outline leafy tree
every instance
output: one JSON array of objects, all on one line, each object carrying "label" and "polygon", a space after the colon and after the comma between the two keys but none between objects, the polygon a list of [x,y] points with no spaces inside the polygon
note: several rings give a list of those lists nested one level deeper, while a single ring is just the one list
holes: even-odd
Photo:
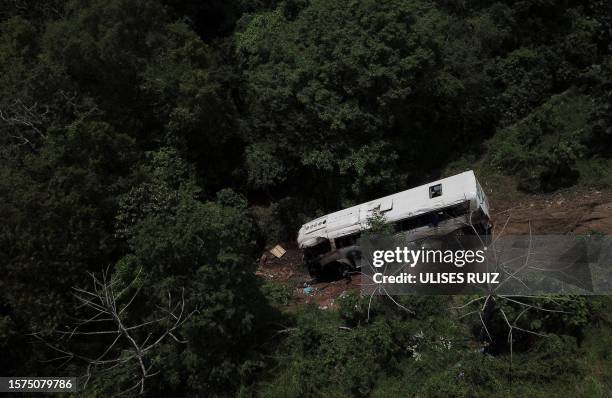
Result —
[{"label": "leafy tree", "polygon": [[[185,326],[183,332],[188,342],[185,347],[170,343],[161,350],[159,362],[164,368],[159,387],[163,390],[187,388],[196,391],[224,391],[228,382],[236,387],[242,377],[249,378],[249,370],[242,368],[245,354],[250,351],[250,344],[255,341],[264,321],[266,312],[265,301],[257,289],[254,273],[255,262],[254,229],[244,198],[229,190],[221,190],[214,201],[202,201],[198,199],[200,191],[194,181],[193,172],[183,162],[175,150],[164,148],[150,154],[141,171],[144,180],[122,196],[117,226],[127,240],[131,252],[118,263],[117,272],[126,276],[134,275],[139,268],[143,270],[143,292],[148,301],[141,303],[141,314],[154,313],[156,303],[165,302],[168,292],[177,293],[184,289],[187,306],[198,311]],[[181,368],[191,370],[181,373]]]},{"label": "leafy tree", "polygon": [[[442,16],[417,5],[363,3],[351,8],[340,3],[314,2],[298,11],[293,11],[287,16],[287,8],[280,7],[273,11],[245,17],[241,24],[243,28],[235,35],[238,60],[246,70],[245,92],[249,115],[244,133],[247,141],[257,142],[263,139],[278,144],[277,158],[284,164],[303,164],[312,170],[311,175],[323,172],[325,179],[331,179],[334,185],[354,184],[353,195],[362,199],[376,189],[393,189],[383,184],[389,180],[383,172],[366,166],[378,167],[378,159],[385,159],[384,163],[396,168],[398,161],[391,150],[408,127],[402,128],[397,121],[403,104],[410,98],[420,95],[435,63],[435,51],[427,47],[437,40],[420,26]],[[367,173],[373,187],[362,190],[359,177]],[[401,154],[409,159],[416,149],[402,147]],[[318,191],[317,185],[299,187],[302,192]],[[288,178],[299,178],[301,170],[294,168]],[[394,40],[402,35],[412,36],[409,40]],[[371,147],[366,146],[372,139],[379,141]],[[325,155],[325,161],[319,164],[320,155]],[[356,13],[359,17],[351,17],[349,13]]]},{"label": "leafy tree", "polygon": [[[63,129],[49,129],[44,145],[38,153],[20,153],[16,151],[3,151],[0,183],[3,199],[0,205],[0,212],[3,222],[0,228],[0,261],[3,265],[3,277],[1,298],[3,315],[9,316],[24,340],[30,332],[38,332],[46,336],[66,322],[72,307],[70,291],[73,286],[81,285],[87,276],[87,271],[98,271],[112,262],[114,252],[119,248],[113,236],[113,217],[116,206],[113,196],[125,189],[127,169],[133,155],[131,138],[118,132],[106,123],[89,121],[76,124]],[[14,353],[20,357],[36,361],[42,353],[37,351],[31,355]],[[10,346],[11,350],[20,350],[29,345],[22,341],[18,346]]]}]

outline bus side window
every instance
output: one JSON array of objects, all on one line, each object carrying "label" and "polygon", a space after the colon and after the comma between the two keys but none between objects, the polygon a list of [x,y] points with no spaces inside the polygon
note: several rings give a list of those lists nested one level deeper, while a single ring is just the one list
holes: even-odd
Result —
[{"label": "bus side window", "polygon": [[441,184],[437,184],[429,187],[429,196],[430,200],[432,198],[438,197],[442,195],[442,188]]},{"label": "bus side window", "polygon": [[335,239],[335,244],[337,249],[341,248],[356,245],[359,238],[360,237],[360,233],[356,233],[354,234],[353,234],[338,238]]}]

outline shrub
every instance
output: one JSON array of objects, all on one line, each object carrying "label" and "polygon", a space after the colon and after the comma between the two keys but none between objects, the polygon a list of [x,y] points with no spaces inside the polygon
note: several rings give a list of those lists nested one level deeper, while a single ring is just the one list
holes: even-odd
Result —
[{"label": "shrub", "polygon": [[586,150],[583,144],[585,137],[589,135],[591,130],[589,119],[594,105],[590,97],[572,91],[568,91],[551,99],[522,120],[500,131],[489,143],[490,150],[488,157],[489,163],[506,174],[518,176],[518,188],[527,192],[550,191],[575,184],[580,175],[576,162],[586,155]]},{"label": "shrub", "polygon": [[287,306],[291,300],[292,294],[292,289],[287,284],[279,282],[273,281],[265,281],[262,285],[262,291],[266,298],[272,303],[278,305]]}]

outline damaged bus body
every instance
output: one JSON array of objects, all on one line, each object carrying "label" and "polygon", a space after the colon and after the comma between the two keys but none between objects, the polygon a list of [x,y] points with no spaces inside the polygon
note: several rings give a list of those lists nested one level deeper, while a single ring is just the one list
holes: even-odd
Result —
[{"label": "damaged bus body", "polygon": [[297,241],[304,254],[304,261],[311,275],[316,277],[328,272],[337,273],[358,268],[361,254],[357,242],[361,234],[368,226],[368,220],[374,211],[381,213],[387,223],[392,225],[395,232],[406,236],[410,242],[430,237],[446,235],[460,231],[467,234],[486,233],[490,227],[488,200],[472,170],[463,173],[329,214],[306,223],[300,228]]}]

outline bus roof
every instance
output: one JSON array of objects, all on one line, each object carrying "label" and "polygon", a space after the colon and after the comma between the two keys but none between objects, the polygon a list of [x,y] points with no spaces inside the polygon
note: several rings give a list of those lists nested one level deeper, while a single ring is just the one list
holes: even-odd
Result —
[{"label": "bus roof", "polygon": [[[478,184],[473,171],[470,170],[462,173],[397,193],[354,206],[320,217],[305,224],[300,229],[297,240],[300,248],[313,246],[325,239],[331,239],[352,234],[367,228],[367,221],[374,209],[378,208],[385,216],[388,222],[392,222],[436,210],[441,208],[477,198],[478,192]],[[480,193],[484,196],[484,192]]]}]

